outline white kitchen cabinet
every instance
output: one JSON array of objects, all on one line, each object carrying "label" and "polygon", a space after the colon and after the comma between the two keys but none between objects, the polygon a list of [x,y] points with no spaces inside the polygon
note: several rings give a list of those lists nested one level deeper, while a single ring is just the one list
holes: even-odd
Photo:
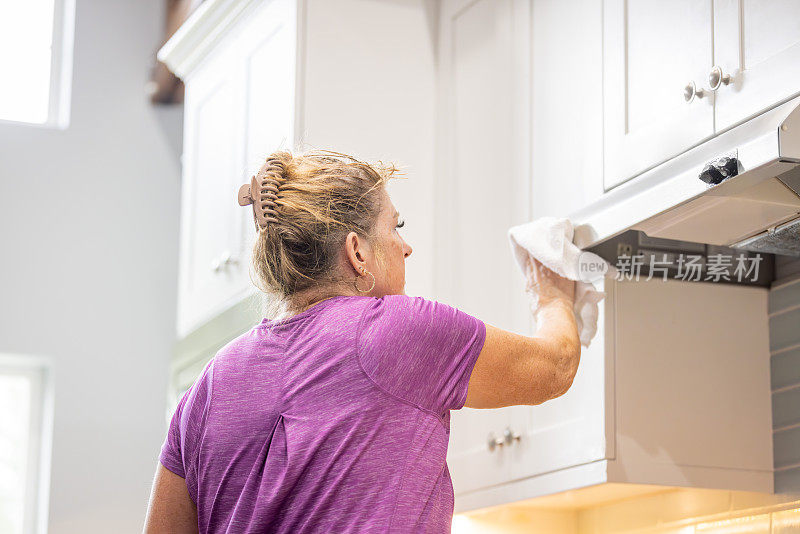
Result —
[{"label": "white kitchen cabinet", "polygon": [[[701,89],[713,64],[712,0],[675,0],[668,2],[657,0],[604,0],[604,77],[605,121],[604,130],[605,152],[604,185],[608,189],[637,174],[682,152],[712,135],[714,131],[713,102],[707,90],[687,101],[685,91],[687,85]],[[589,82],[576,73],[574,83],[583,84]]]},{"label": "white kitchen cabinet", "polygon": [[360,159],[396,162],[410,177],[407,184],[389,184],[390,192],[408,227],[403,234],[417,252],[407,269],[407,292],[433,297],[433,239],[430,230],[434,222],[434,134],[435,66],[430,21],[433,14],[426,0],[403,0],[396,2],[366,2],[357,0],[205,0],[159,53],[159,58],[186,82],[183,194],[178,319],[178,338],[183,338],[255,292],[249,276],[250,251],[255,232],[251,207],[241,208],[236,201],[238,187],[249,180],[270,153],[281,148],[330,150],[348,153]]},{"label": "white kitchen cabinet", "polygon": [[[530,333],[532,326],[522,279],[512,257],[507,235],[508,227],[529,220],[529,127],[528,97],[529,91],[528,2],[515,0],[447,0],[441,3],[439,45],[440,153],[448,155],[440,159],[436,195],[438,210],[436,224],[436,278],[437,298],[496,326],[521,333]],[[487,454],[487,441],[491,432],[497,440],[512,421],[513,408],[478,410],[466,408],[451,413],[451,432],[447,459],[456,492],[475,490],[506,482],[511,475],[509,457],[498,454]]]},{"label": "white kitchen cabinet", "polygon": [[[765,288],[655,280],[637,282],[608,279],[598,284],[607,294],[600,306],[598,331],[589,348],[584,348],[573,386],[562,396],[537,406],[519,406],[495,410],[464,409],[452,413],[448,462],[459,512],[562,493],[575,504],[627,497],[671,486],[706,487],[772,492],[771,410]],[[437,279],[444,299],[491,324],[524,334],[528,313],[523,304],[509,305],[523,295],[521,278],[507,250],[507,227],[544,215],[564,216],[603,197],[603,131],[601,86],[590,82],[602,76],[603,5],[600,1],[463,2],[443,1],[440,23],[440,82],[442,163],[440,174],[442,216]],[[713,133],[713,109],[707,96],[694,100],[707,122],[694,143]],[[678,74],[677,102],[664,91],[650,96],[658,106],[683,106],[684,79]],[[490,449],[488,437],[501,438],[505,429],[520,439]],[[507,162],[489,157],[485,169],[476,163],[476,154],[496,154],[504,149]],[[649,117],[667,129],[676,109]],[[707,2],[705,43],[710,52],[711,2]],[[694,75],[701,84],[712,64],[710,55]],[[646,103],[634,102],[637,113],[651,113]],[[577,74],[584,74],[583,83],[564,84]],[[637,75],[646,80],[648,65],[639,65]],[[532,102],[532,131],[517,125],[530,119]],[[641,49],[658,47],[641,36]],[[486,172],[499,177],[486,189]],[[504,280],[493,274],[510,266]],[[518,207],[522,199],[529,201],[532,210]],[[532,100],[514,98],[519,94],[532,93]],[[646,23],[651,14],[635,11]],[[521,21],[533,22],[532,33]],[[532,60],[533,77],[525,66]],[[636,133],[647,132],[645,123]]]},{"label": "white kitchen cabinet", "polygon": [[[714,75],[731,76],[716,91],[715,113],[717,131],[726,129],[800,93],[800,2],[793,0],[714,0],[714,48],[715,64],[720,70]],[[705,83],[716,82],[716,78]]]},{"label": "white kitchen cabinet", "polygon": [[[483,444],[483,459],[478,453],[477,435],[472,466],[495,466],[508,478],[504,483],[480,484],[474,478],[487,475],[480,469],[451,465],[458,512],[573,490],[576,505],[599,484],[613,483],[614,491],[605,492],[605,498],[619,498],[653,490],[652,486],[679,486],[765,492],[773,492],[773,476],[769,348],[767,314],[767,288],[714,283],[688,282],[641,277],[640,281],[606,278],[601,284],[608,296],[601,303],[601,318],[597,338],[582,352],[579,370],[572,387],[563,396],[534,407],[514,407],[510,426],[522,439],[492,452]],[[469,482],[460,486],[457,481],[466,478]],[[496,427],[507,422],[497,419]]]},{"label": "white kitchen cabinet", "polygon": [[589,347],[582,348],[580,365],[572,386],[567,394],[537,406],[519,406],[512,408],[511,431],[520,435],[519,441],[504,452],[511,458],[511,480],[518,480],[597,461],[613,455],[613,418],[607,408],[613,404],[613,398],[602,377],[610,376],[605,355],[606,332],[604,328],[605,317],[601,315],[598,327],[598,332]]},{"label": "white kitchen cabinet", "polygon": [[[295,75],[294,46],[296,37],[294,3],[288,0],[273,0],[262,4],[243,7],[238,20],[217,37],[214,45],[203,52],[193,49],[191,58],[183,60],[181,74],[186,84],[184,140],[179,294],[177,327],[180,338],[254,291],[248,270],[254,228],[251,211],[238,206],[235,192],[258,168],[267,152],[293,144]],[[201,38],[192,34],[194,40]]]},{"label": "white kitchen cabinet", "polygon": [[[440,298],[493,325],[527,335],[533,331],[523,279],[511,255],[507,234],[508,227],[530,220],[530,88],[530,1],[447,1],[442,4],[440,40],[440,91],[443,153],[452,154],[441,166],[438,198],[442,207],[437,261]],[[521,498],[512,494],[497,500],[497,494],[508,490],[514,480],[529,480],[540,474],[606,458],[605,397],[608,393],[599,377],[605,376],[602,327],[592,346],[584,351],[584,360],[570,394],[536,407],[518,406],[492,410],[463,409],[452,413],[448,462],[459,509],[471,509]],[[541,483],[540,490],[561,491]],[[490,447],[490,441],[500,440],[503,444]],[[564,145],[563,140],[554,140],[553,146]],[[562,180],[572,179],[567,171]]]},{"label": "white kitchen cabinet", "polygon": [[436,194],[438,209],[437,229],[437,289],[439,297],[487,320],[514,330],[528,331],[530,327],[522,276],[513,260],[507,234],[509,227],[529,220],[530,188],[528,155],[530,139],[528,104],[529,76],[528,55],[524,45],[527,41],[526,12],[528,2],[517,0],[480,0],[476,2],[444,1],[442,8],[440,100],[442,105],[441,152],[449,156],[442,158]]}]

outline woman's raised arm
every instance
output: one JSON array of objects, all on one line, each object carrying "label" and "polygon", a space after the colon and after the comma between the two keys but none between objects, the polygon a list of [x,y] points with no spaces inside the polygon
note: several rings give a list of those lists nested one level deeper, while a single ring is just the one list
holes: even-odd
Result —
[{"label": "woman's raised arm", "polygon": [[571,386],[579,364],[581,347],[573,309],[575,283],[558,275],[532,258],[528,274],[528,290],[536,292],[540,301],[536,316],[538,328],[536,336],[532,337],[515,334],[487,324],[484,346],[471,373],[465,406],[473,408],[494,408],[516,405],[536,405],[564,394]]}]

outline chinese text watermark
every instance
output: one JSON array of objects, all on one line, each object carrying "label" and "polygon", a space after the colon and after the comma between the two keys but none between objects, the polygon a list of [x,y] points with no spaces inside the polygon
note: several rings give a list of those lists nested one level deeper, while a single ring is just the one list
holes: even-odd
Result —
[{"label": "chinese text watermark", "polygon": [[722,280],[729,281],[757,281],[759,264],[763,258],[759,253],[752,256],[742,253],[737,255],[715,254],[708,255],[707,261],[703,255],[696,255],[680,253],[674,261],[667,259],[675,254],[660,253],[661,259],[657,258],[658,254],[645,255],[640,253],[633,256],[623,255],[618,257],[616,266],[617,270],[616,280],[639,280],[642,268],[647,266],[648,270],[646,280],[650,280],[655,276],[660,275],[663,281],[668,278],[668,269],[677,267],[677,273],[671,278],[687,281],[707,281],[718,282]]}]

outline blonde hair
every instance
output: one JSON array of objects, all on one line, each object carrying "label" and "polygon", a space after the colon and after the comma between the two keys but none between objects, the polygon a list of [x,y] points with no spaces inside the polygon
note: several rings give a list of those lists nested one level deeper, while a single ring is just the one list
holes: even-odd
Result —
[{"label": "blonde hair", "polygon": [[325,150],[305,152],[283,150],[272,153],[267,159],[283,170],[273,177],[278,185],[273,211],[276,219],[259,231],[253,247],[252,264],[256,277],[254,284],[272,299],[271,309],[284,309],[295,292],[342,282],[342,275],[337,266],[345,238],[351,230],[368,241],[381,262],[381,251],[373,233],[381,208],[381,193],[389,179],[395,177],[401,172],[394,164],[366,163],[346,154]]}]

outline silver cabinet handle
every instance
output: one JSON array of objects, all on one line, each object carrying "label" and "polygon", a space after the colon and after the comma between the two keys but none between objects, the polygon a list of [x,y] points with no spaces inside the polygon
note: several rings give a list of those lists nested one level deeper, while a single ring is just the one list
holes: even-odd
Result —
[{"label": "silver cabinet handle", "polygon": [[216,258],[211,261],[211,268],[212,272],[219,272],[222,268],[223,266],[219,258]]},{"label": "silver cabinet handle", "polygon": [[506,427],[503,433],[503,438],[506,445],[512,445],[516,441],[521,441],[521,435],[513,431],[510,427]]},{"label": "silver cabinet handle", "polygon": [[731,83],[732,79],[730,74],[724,74],[720,66],[714,66],[709,74],[708,80],[711,91],[716,91],[722,85],[728,85]]},{"label": "silver cabinet handle", "polygon": [[705,97],[705,91],[701,88],[697,88],[694,81],[690,81],[684,88],[684,99],[687,103],[691,103],[695,98],[695,97],[699,99]]}]

